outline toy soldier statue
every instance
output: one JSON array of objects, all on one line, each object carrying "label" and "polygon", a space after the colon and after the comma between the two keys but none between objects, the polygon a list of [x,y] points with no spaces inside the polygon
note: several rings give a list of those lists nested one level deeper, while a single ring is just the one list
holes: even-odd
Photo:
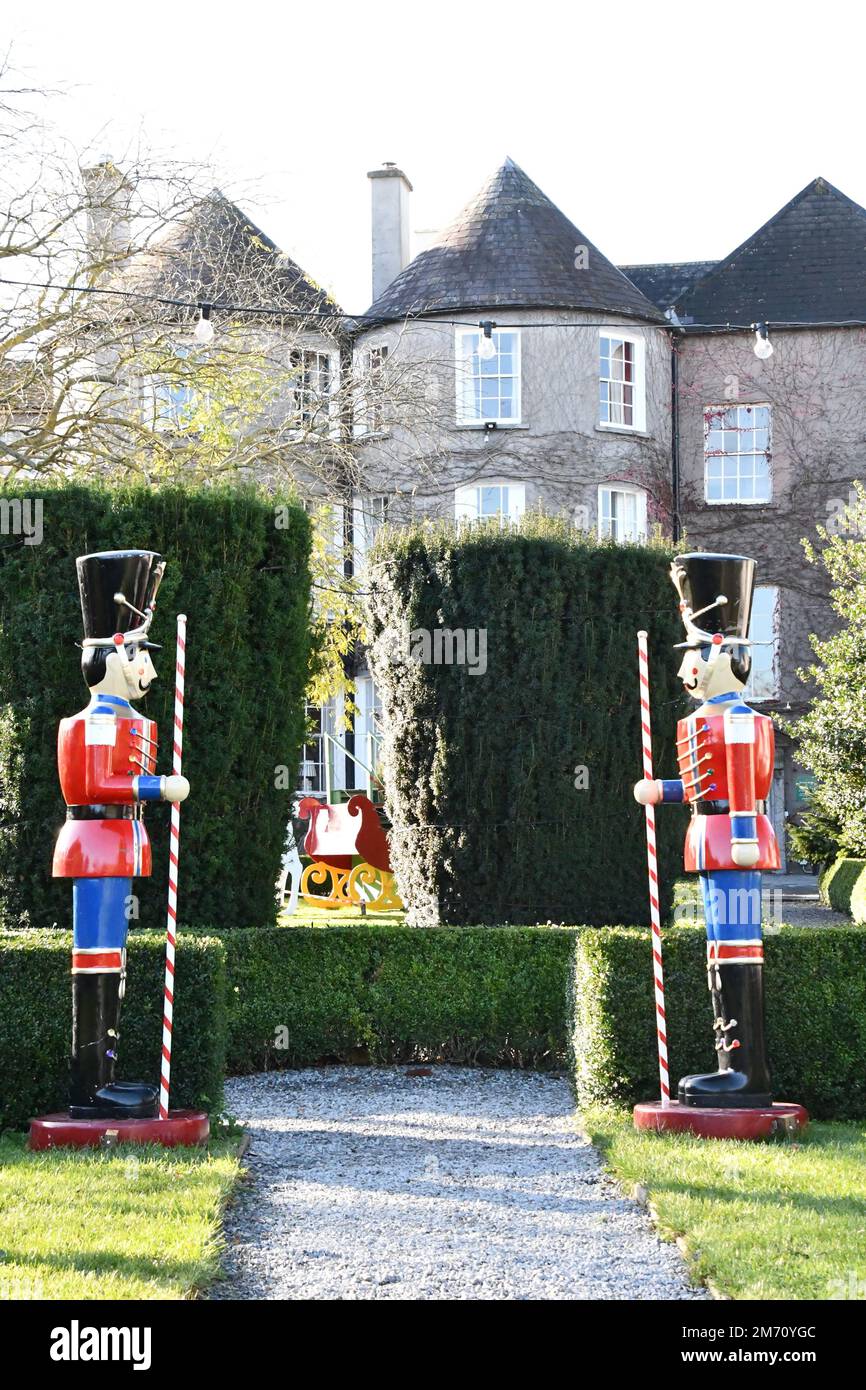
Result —
[{"label": "toy soldier statue", "polygon": [[686,801],[692,813],[685,846],[685,870],[699,873],[707,931],[708,981],[712,999],[718,1069],[708,1074],[687,1076],[679,1082],[678,1101],[686,1107],[771,1107],[772,1099],[765,1040],[761,914],[761,871],[779,868],[779,851],[766,808],[774,767],[774,732],[771,718],[752,710],[742,697],[751,667],[748,634],[756,562],[736,555],[688,554],[676,558],[671,566],[687,638],[679,674],[690,697],[700,703],[695,713],[677,724],[677,750],[681,780],[643,780],[635,786],[635,797],[642,805]]},{"label": "toy soldier statue", "polygon": [[82,671],[92,696],[85,710],[59,724],[58,766],[68,816],[54,851],[53,875],[73,879],[73,1025],[70,1117],[74,1119],[135,1119],[156,1115],[158,1091],[150,1085],[114,1081],[114,1067],[118,1050],[120,1005],[125,985],[126,939],[134,876],[151,874],[151,851],[142,813],[147,801],[183,801],[190,791],[186,777],[156,775],[157,727],[133,708],[157,676],[149,654],[157,648],[147,639],[165,561],[151,551],[128,550],[90,554],[76,560],[85,637],[82,646]]}]

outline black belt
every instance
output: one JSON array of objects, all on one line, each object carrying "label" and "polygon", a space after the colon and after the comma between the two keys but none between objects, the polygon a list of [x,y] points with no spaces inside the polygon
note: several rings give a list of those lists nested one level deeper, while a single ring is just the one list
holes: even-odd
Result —
[{"label": "black belt", "polygon": [[[729,802],[722,800],[718,801],[706,800],[696,800],[690,804],[693,813],[701,815],[731,815]],[[762,801],[756,801],[756,813],[760,815],[766,814],[766,803]]]},{"label": "black belt", "polygon": [[138,819],[139,806],[123,805],[72,806],[67,808],[67,820]]}]

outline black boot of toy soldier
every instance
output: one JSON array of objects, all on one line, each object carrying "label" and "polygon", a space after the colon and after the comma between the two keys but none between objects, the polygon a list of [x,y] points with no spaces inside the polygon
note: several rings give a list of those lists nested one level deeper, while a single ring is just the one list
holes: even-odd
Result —
[{"label": "black boot of toy soldier", "polygon": [[117,971],[73,974],[73,1026],[70,1117],[74,1119],[94,1118],[99,1119],[148,1118],[156,1116],[158,1096],[154,1087],[141,1083],[124,1083],[114,1081],[114,1069],[117,1053],[120,1006],[122,994],[122,975]]},{"label": "black boot of toy soldier", "polygon": [[721,963],[709,969],[715,1015],[714,1025],[719,1066],[718,1072],[685,1077],[679,1082],[678,1097],[682,1104],[690,1106],[762,1108],[772,1105],[771,1083],[766,1052],[762,963]]}]

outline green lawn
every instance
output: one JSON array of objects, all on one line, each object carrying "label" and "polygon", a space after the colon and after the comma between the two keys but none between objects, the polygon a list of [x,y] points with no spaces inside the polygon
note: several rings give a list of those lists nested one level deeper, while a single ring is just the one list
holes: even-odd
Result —
[{"label": "green lawn", "polygon": [[221,1212],[239,1172],[237,1140],[214,1139],[207,1149],[164,1149],[154,1146],[127,1145],[107,1152],[61,1150],[37,1155],[26,1150],[24,1135],[8,1135],[0,1139],[0,1298],[77,1299],[181,1299],[213,1279],[218,1268]]},{"label": "green lawn", "polygon": [[305,927],[337,926],[364,923],[370,926],[402,924],[405,919],[405,912],[394,910],[383,912],[367,912],[363,915],[359,908],[341,908],[335,909],[313,908],[301,901],[295,914],[291,915],[284,911],[278,916],[278,926]]},{"label": "green lawn", "polygon": [[633,1129],[630,1111],[596,1109],[583,1112],[583,1124],[628,1192],[637,1184],[646,1188],[663,1234],[685,1237],[693,1273],[698,1278],[709,1278],[718,1290],[736,1299],[799,1299],[866,1298],[866,1124],[813,1123],[800,1141],[754,1144],[638,1133]]}]

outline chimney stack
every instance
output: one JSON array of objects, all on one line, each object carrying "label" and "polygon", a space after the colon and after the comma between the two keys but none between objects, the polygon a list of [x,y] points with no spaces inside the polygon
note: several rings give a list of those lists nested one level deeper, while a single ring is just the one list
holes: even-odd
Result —
[{"label": "chimney stack", "polygon": [[405,174],[395,164],[386,162],[382,167],[367,173],[371,183],[372,233],[372,300],[378,299],[410,260],[409,196],[413,188]]},{"label": "chimney stack", "polygon": [[86,238],[89,255],[96,261],[114,260],[130,253],[131,243],[130,207],[133,187],[109,157],[105,157],[98,164],[80,170],[85,192],[87,216]]}]

